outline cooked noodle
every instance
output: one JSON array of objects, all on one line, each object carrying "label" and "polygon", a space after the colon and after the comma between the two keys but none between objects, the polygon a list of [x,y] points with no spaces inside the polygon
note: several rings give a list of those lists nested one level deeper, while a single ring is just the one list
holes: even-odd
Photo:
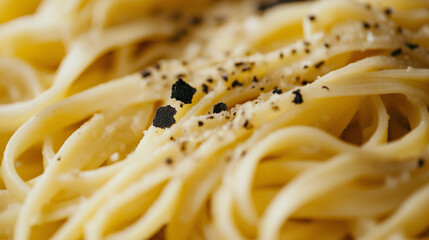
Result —
[{"label": "cooked noodle", "polygon": [[247,239],[429,239],[429,169],[425,163],[429,156],[429,0],[389,0],[299,1],[290,3],[249,1],[171,0],[5,0],[0,3],[0,151],[4,151],[0,179],[0,239]]}]

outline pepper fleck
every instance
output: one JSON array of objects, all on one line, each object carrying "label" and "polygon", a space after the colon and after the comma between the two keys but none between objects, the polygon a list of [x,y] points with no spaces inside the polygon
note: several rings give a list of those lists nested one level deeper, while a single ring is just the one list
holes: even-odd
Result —
[{"label": "pepper fleck", "polygon": [[275,87],[272,92],[274,94],[281,94],[284,92],[282,90],[277,88],[278,87]]},{"label": "pepper fleck", "polygon": [[281,60],[284,56],[283,52],[280,52],[279,57]]},{"label": "pepper fleck", "polygon": [[244,68],[243,67],[242,72],[245,72],[251,70],[251,68],[252,67],[248,66]]},{"label": "pepper fleck", "polygon": [[386,8],[384,11],[385,15],[387,16],[391,15],[393,11],[392,8]]},{"label": "pepper fleck", "polygon": [[155,116],[153,120],[153,126],[164,129],[167,128],[171,127],[176,121],[175,122],[174,116],[177,112],[175,108],[169,105],[163,107],[159,107],[156,111],[156,112]]},{"label": "pepper fleck", "polygon": [[326,48],[330,48],[330,47],[329,43],[324,43],[324,45]]},{"label": "pepper fleck", "polygon": [[203,92],[207,94],[209,91],[209,89],[207,85],[206,84],[202,84],[202,88]]},{"label": "pepper fleck", "polygon": [[168,40],[171,42],[176,42],[178,41],[188,34],[188,30],[184,29],[182,29],[180,30]]},{"label": "pepper fleck", "polygon": [[233,88],[239,86],[240,86],[244,85],[237,80],[236,80],[232,83],[231,87],[232,85]]},{"label": "pepper fleck", "polygon": [[147,70],[143,70],[141,73],[141,75],[143,78],[147,78],[147,77],[151,76],[151,72]]},{"label": "pepper fleck", "polygon": [[311,51],[307,48],[306,47],[305,51],[308,55],[310,52]]},{"label": "pepper fleck", "polygon": [[403,32],[403,28],[401,27],[397,27],[397,32],[400,34],[404,33]]},{"label": "pepper fleck", "polygon": [[314,68],[319,68],[324,65],[325,62],[323,61],[321,61],[319,62],[314,65],[316,67]]},{"label": "pepper fleck", "polygon": [[293,101],[292,102],[296,104],[300,104],[303,103],[303,99],[301,93],[300,94],[300,89],[298,89],[294,91],[291,93],[295,94],[295,97]]},{"label": "pepper fleck", "polygon": [[402,53],[402,49],[401,48],[397,48],[399,49],[396,49],[391,52],[391,56],[395,57],[396,56],[400,55]]},{"label": "pepper fleck", "polygon": [[249,120],[245,120],[244,125],[243,123],[243,127],[247,129],[251,128],[251,126],[249,124]]},{"label": "pepper fleck", "polygon": [[228,81],[228,76],[224,73],[222,73],[222,78],[224,81]]},{"label": "pepper fleck", "polygon": [[370,27],[370,24],[368,22],[364,22],[362,23],[364,28],[367,29],[371,28]]},{"label": "pepper fleck", "polygon": [[322,89],[330,90],[329,87],[328,87],[324,85],[323,87],[322,85]]},{"label": "pepper fleck", "polygon": [[213,108],[213,113],[219,113],[223,111],[226,111],[228,108],[226,104],[222,102],[218,102],[220,103],[215,104]]},{"label": "pepper fleck", "polygon": [[310,83],[309,82],[305,80],[301,82],[302,85],[306,85]]},{"label": "pepper fleck", "polygon": [[296,54],[296,49],[292,49],[291,52],[291,54]]},{"label": "pepper fleck", "polygon": [[203,126],[205,124],[201,121],[198,121],[198,126]]},{"label": "pepper fleck", "polygon": [[203,18],[199,16],[195,16],[191,19],[190,23],[193,27],[194,26],[201,24],[203,19],[201,19]]},{"label": "pepper fleck", "polygon": [[420,47],[419,46],[418,44],[413,44],[409,42],[405,42],[405,44],[409,49],[413,50]]},{"label": "pepper fleck", "polygon": [[234,65],[237,67],[241,66],[245,63],[241,62],[236,62]]},{"label": "pepper fleck", "polygon": [[424,166],[425,162],[425,160],[421,158],[419,159],[418,160],[418,168],[420,168]]},{"label": "pepper fleck", "polygon": [[310,21],[315,21],[316,20],[316,16],[314,15],[309,15],[308,17]]},{"label": "pepper fleck", "polygon": [[256,83],[257,82],[258,82],[257,76],[255,75],[254,74],[253,79],[252,81]]},{"label": "pepper fleck", "polygon": [[196,91],[197,90],[185,82],[180,78],[173,84],[172,88],[171,97],[182,102],[186,104],[188,104],[192,103],[192,98]]},{"label": "pepper fleck", "polygon": [[167,165],[171,165],[173,162],[174,161],[170,158],[167,158],[165,161],[165,162]]},{"label": "pepper fleck", "polygon": [[263,91],[266,89],[263,87],[261,87],[260,90]]}]

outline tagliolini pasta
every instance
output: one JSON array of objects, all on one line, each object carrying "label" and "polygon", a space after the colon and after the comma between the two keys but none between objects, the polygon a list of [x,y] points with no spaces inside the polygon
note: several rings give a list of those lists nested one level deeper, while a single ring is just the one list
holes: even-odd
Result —
[{"label": "tagliolini pasta", "polygon": [[110,0],[7,0],[0,3],[0,146],[2,153],[0,192],[0,239],[251,239],[429,239],[429,170],[427,166],[429,133],[429,2],[425,0],[365,0],[281,2],[238,1]]}]

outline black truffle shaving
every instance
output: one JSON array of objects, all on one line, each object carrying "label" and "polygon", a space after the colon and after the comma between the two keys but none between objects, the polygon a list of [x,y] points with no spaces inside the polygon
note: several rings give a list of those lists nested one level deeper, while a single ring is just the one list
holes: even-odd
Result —
[{"label": "black truffle shaving", "polygon": [[196,91],[196,89],[189,85],[180,78],[173,84],[172,88],[171,97],[186,104],[188,104],[192,103],[192,98]]},{"label": "black truffle shaving", "polygon": [[159,107],[156,111],[156,113],[152,123],[154,125],[153,126],[164,129],[167,128],[171,127],[176,121],[175,122],[174,116],[177,112],[175,108],[169,105],[163,107]]},{"label": "black truffle shaving", "polygon": [[291,93],[295,94],[295,97],[293,101],[292,102],[296,104],[300,104],[303,103],[303,99],[299,89],[296,90]]},{"label": "black truffle shaving", "polygon": [[226,104],[222,102],[218,102],[220,103],[215,104],[213,108],[213,113],[219,113],[223,111],[226,111],[228,108]]}]

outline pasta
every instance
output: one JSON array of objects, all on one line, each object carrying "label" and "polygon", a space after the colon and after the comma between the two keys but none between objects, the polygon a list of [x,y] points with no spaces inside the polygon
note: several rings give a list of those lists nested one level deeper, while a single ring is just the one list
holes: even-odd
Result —
[{"label": "pasta", "polygon": [[0,239],[173,239],[429,239],[429,169],[426,162],[429,158],[429,0],[266,1],[246,0],[217,1],[203,0],[63,0],[5,0],[0,3],[0,148],[2,154],[0,190]]}]

